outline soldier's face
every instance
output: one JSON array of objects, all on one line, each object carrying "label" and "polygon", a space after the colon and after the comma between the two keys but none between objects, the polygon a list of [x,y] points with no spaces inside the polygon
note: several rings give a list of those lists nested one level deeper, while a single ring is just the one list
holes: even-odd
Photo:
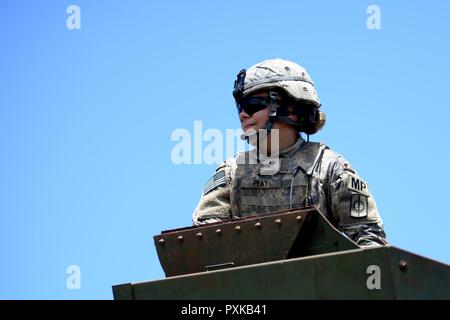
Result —
[{"label": "soldier's face", "polygon": [[[244,132],[246,132],[251,129],[257,131],[260,129],[263,129],[269,117],[269,113],[268,108],[264,109],[256,112],[251,115],[247,114],[243,109],[240,113],[239,116],[241,123],[241,127]],[[260,97],[265,98],[268,96],[268,92],[260,91],[262,92],[257,92],[250,95],[249,97]]]},{"label": "soldier's face", "polygon": [[[241,127],[244,132],[246,132],[251,129],[257,131],[264,128],[269,118],[269,114],[268,107],[264,109],[256,112],[250,115],[243,110],[241,111],[239,115],[241,123]],[[260,91],[252,94],[248,96],[248,98],[255,97],[267,98],[269,94],[267,91]],[[284,123],[277,122],[274,124],[274,128],[279,129],[287,128],[291,128],[290,126]],[[298,117],[290,114],[288,117],[293,121],[297,121]]]}]

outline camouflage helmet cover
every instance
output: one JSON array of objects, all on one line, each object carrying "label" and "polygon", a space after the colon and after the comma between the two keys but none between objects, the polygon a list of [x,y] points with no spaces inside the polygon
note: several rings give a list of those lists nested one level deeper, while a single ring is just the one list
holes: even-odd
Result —
[{"label": "camouflage helmet cover", "polygon": [[233,96],[237,100],[254,92],[264,89],[271,89],[278,88],[283,90],[294,99],[307,101],[313,103],[318,109],[320,106],[320,101],[313,82],[306,69],[295,63],[290,61],[276,58],[276,59],[266,60],[254,65],[247,70],[243,70],[239,73],[234,85]]}]

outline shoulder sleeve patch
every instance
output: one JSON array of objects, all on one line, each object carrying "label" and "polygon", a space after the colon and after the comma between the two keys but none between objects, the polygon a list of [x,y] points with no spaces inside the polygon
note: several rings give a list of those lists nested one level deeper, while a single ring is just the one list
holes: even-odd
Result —
[{"label": "shoulder sleeve patch", "polygon": [[215,189],[226,184],[225,173],[224,171],[219,171],[212,177],[207,181],[204,188],[203,195],[205,195]]},{"label": "shoulder sleeve patch", "polygon": [[353,194],[351,200],[351,207],[350,212],[351,210],[351,217],[356,218],[362,218],[367,217],[368,213],[368,197],[364,195],[358,194]]},{"label": "shoulder sleeve patch", "polygon": [[350,173],[347,177],[346,187],[351,190],[360,194],[362,194],[368,196],[370,195],[367,183],[360,178],[359,176],[351,174]]}]

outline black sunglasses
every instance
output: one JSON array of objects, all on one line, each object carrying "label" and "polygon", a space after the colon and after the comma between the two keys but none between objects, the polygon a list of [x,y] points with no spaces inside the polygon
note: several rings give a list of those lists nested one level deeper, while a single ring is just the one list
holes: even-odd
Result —
[{"label": "black sunglasses", "polygon": [[254,97],[246,98],[239,100],[236,104],[237,110],[239,115],[242,111],[243,111],[249,115],[250,116],[259,111],[264,109],[268,107],[269,103],[269,101],[268,103],[269,97],[260,97],[256,96]]}]

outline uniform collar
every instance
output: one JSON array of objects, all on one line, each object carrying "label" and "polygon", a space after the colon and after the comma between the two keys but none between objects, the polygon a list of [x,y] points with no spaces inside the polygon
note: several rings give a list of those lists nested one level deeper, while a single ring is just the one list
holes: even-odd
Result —
[{"label": "uniform collar", "polygon": [[263,159],[269,159],[274,157],[285,158],[292,158],[302,146],[306,143],[304,139],[299,134],[296,142],[287,148],[282,150],[278,153],[278,155],[274,153],[271,154],[271,157],[265,157],[263,153],[257,154],[257,150],[256,147],[249,152],[249,156],[255,160],[259,158],[260,160]]},{"label": "uniform collar", "polygon": [[[284,158],[289,161],[293,160],[304,172],[311,175],[314,168],[314,164],[318,161],[320,161],[321,153],[321,149],[328,148],[320,143],[315,143],[307,142],[299,135],[297,140],[294,144],[287,148],[281,151],[279,158]],[[262,155],[259,156],[259,162],[257,157],[256,148],[252,150],[247,152],[241,153],[238,157],[238,164],[255,164],[260,162],[265,163],[272,158],[268,157],[265,157]]]},{"label": "uniform collar", "polygon": [[299,135],[295,143],[280,152],[280,157],[287,158],[289,158],[293,156],[302,146],[305,142],[303,138]]},{"label": "uniform collar", "polygon": [[280,152],[280,158],[293,159],[297,165],[297,166],[301,167],[302,171],[307,174],[312,174],[316,163],[320,161],[322,156],[323,150],[327,148],[326,146],[320,143],[312,142],[307,142],[299,135],[298,139],[294,144]]}]

